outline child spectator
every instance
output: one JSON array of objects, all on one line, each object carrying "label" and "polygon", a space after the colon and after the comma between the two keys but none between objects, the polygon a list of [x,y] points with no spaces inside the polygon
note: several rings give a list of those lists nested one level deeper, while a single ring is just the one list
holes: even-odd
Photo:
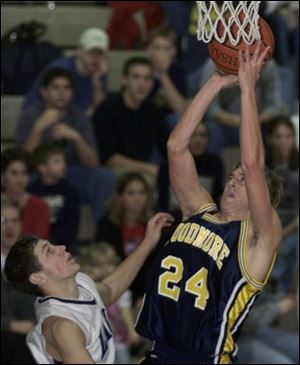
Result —
[{"label": "child spectator", "polygon": [[[140,336],[134,331],[134,323],[132,311],[132,306],[131,293],[128,289],[119,299],[118,301],[106,309],[111,323],[116,346],[116,364],[130,364],[131,362],[129,347],[130,344],[137,344],[140,340]],[[112,246],[104,242],[97,242],[83,249],[80,261],[83,272],[89,275],[95,281],[101,281],[108,275],[115,270],[120,261],[120,259]]]},{"label": "child spectator", "polygon": [[78,196],[65,179],[66,164],[64,150],[58,145],[52,143],[47,145],[42,145],[36,149],[34,156],[34,163],[39,175],[37,179],[29,185],[29,191],[41,197],[48,204],[50,212],[50,238],[51,242],[65,245],[68,251],[73,254],[77,252],[76,239],[79,221],[79,212],[80,204]]},{"label": "child spectator", "polygon": [[4,150],[1,154],[2,191],[2,198],[6,199],[8,198],[18,205],[22,212],[22,235],[26,235],[30,234],[37,235],[44,239],[48,239],[50,226],[49,211],[47,204],[43,200],[36,196],[31,194],[27,191],[29,180],[29,168],[28,155],[23,150],[14,148]]}]

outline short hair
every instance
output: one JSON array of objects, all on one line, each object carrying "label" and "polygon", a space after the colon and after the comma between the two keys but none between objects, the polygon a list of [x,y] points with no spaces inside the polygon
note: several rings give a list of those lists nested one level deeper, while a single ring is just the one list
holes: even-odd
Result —
[{"label": "short hair", "polygon": [[35,167],[37,167],[43,164],[46,164],[53,155],[57,155],[57,154],[66,156],[65,155],[65,151],[59,144],[53,143],[49,144],[45,144],[41,145],[35,149],[32,160]]},{"label": "short hair", "polygon": [[12,286],[19,292],[25,294],[39,296],[43,296],[44,294],[40,288],[36,285],[30,283],[29,278],[32,273],[35,273],[43,270],[42,266],[39,262],[37,257],[34,254],[34,250],[40,238],[36,236],[30,235],[22,238],[15,243],[10,250],[6,259],[4,271],[7,279]]},{"label": "short hair", "polygon": [[22,161],[25,165],[27,169],[28,173],[29,172],[31,168],[30,157],[29,153],[25,151],[21,148],[10,148],[3,150],[1,154],[1,172],[3,173],[6,171],[10,164],[16,161]]},{"label": "short hair", "polygon": [[63,68],[55,67],[54,68],[46,69],[42,77],[41,82],[41,86],[44,88],[48,87],[56,78],[64,78],[68,80],[72,89],[74,89],[75,85],[75,83],[72,74],[67,70]]},{"label": "short hair", "polygon": [[[283,190],[283,182],[281,177],[276,173],[272,170],[266,166],[265,166],[264,170],[270,196],[271,203],[274,208],[275,208],[279,205]],[[232,171],[236,170],[237,168],[242,167],[240,162],[234,166],[234,167]]]},{"label": "short hair", "polygon": [[176,32],[175,32],[169,27],[165,26],[165,27],[158,29],[151,33],[151,34],[149,38],[149,44],[150,44],[157,38],[162,37],[160,38],[165,38],[171,41],[176,48],[178,39]]},{"label": "short hair", "polygon": [[128,76],[129,72],[130,72],[131,68],[137,65],[145,65],[149,67],[152,70],[153,67],[151,62],[148,58],[142,57],[131,57],[133,58],[129,58],[125,63],[123,67],[123,76]]}]

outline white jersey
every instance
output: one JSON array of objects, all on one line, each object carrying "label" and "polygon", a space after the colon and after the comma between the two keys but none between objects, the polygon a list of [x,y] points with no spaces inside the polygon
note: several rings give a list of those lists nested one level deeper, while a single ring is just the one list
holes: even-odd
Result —
[{"label": "white jersey", "polygon": [[81,329],[85,335],[86,339],[86,349],[97,364],[114,364],[115,348],[111,329],[106,314],[106,309],[99,295],[94,282],[89,277],[82,273],[78,273],[75,279],[77,283],[80,294],[78,300],[70,300],[53,297],[38,298],[35,304],[38,325],[27,335],[27,343],[34,357],[38,364],[52,364],[59,363],[47,353],[45,337],[42,334],[42,325],[46,318],[50,316],[59,316],[70,320],[76,323]]}]

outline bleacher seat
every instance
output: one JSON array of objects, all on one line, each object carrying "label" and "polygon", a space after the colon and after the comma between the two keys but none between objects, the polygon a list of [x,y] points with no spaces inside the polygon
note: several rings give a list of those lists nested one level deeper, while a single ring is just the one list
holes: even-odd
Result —
[{"label": "bleacher seat", "polygon": [[16,125],[20,112],[23,101],[23,96],[1,96],[1,142],[5,142],[8,143],[13,141],[15,132]]},{"label": "bleacher seat", "polygon": [[57,2],[54,10],[50,10],[45,1],[45,5],[21,5],[17,6],[5,5],[1,6],[2,13],[1,20],[1,35],[13,27],[21,23],[35,20],[47,25],[48,29],[44,36],[41,39],[53,42],[56,45],[63,48],[68,47],[76,47],[80,35],[86,28],[93,27],[106,28],[111,15],[111,9],[104,7],[78,5],[70,7],[61,5]]}]

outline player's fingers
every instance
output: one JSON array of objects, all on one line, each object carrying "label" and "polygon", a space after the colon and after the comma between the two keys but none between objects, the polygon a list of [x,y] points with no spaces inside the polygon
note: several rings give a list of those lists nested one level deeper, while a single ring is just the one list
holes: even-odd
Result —
[{"label": "player's fingers", "polygon": [[242,65],[244,63],[243,54],[242,50],[240,50],[238,51],[239,65]]},{"label": "player's fingers", "polygon": [[259,41],[253,55],[253,60],[256,61],[257,61],[260,53],[261,45],[261,43],[263,42]]},{"label": "player's fingers", "polygon": [[250,59],[250,50],[249,45],[246,45],[245,54],[245,59],[247,63]]},{"label": "player's fingers", "polygon": [[268,48],[267,46],[259,57],[258,59],[258,63],[263,63],[265,61],[266,57],[269,52],[271,48],[269,45]]}]

